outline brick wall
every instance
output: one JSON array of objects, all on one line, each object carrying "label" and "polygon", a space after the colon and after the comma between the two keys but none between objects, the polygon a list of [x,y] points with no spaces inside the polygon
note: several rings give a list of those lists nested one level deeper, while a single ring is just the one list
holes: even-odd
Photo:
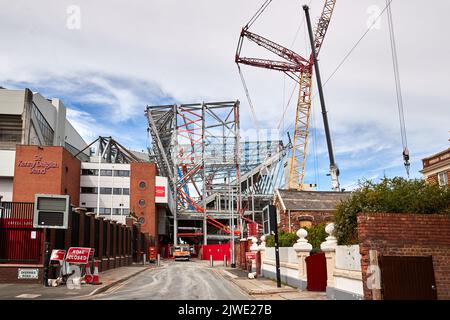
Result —
[{"label": "brick wall", "polygon": [[[430,184],[436,183],[440,182],[438,180],[438,174],[433,174],[435,175],[431,175],[426,178],[426,181]],[[447,173],[448,179],[449,183],[450,181],[450,169]]]},{"label": "brick wall", "polygon": [[[316,212],[318,211],[308,212],[303,211],[299,212],[290,212],[290,218],[291,232],[296,232],[301,227],[300,225],[302,218],[312,222],[310,223],[313,225],[324,223],[328,223],[333,222],[334,218],[334,212]],[[289,216],[288,212],[281,212],[280,217],[280,225],[281,229],[285,232],[289,232]]]},{"label": "brick wall", "polygon": [[136,215],[138,219],[142,219],[141,230],[156,239],[158,238],[158,233],[157,228],[158,224],[156,211],[155,196],[156,165],[153,163],[131,163],[130,188],[130,211]]},{"label": "brick wall", "polygon": [[79,206],[80,178],[80,161],[72,156],[64,147],[50,146],[43,147],[26,145],[16,145],[16,151],[13,190],[13,202],[34,202],[35,194],[67,194],[71,196],[71,204],[75,206]]},{"label": "brick wall", "polygon": [[377,250],[379,256],[383,255],[394,256],[432,256],[437,288],[438,299],[450,299],[450,217],[441,215],[419,215],[397,214],[362,214],[358,216],[358,234],[360,245],[360,250],[362,257],[362,267],[365,299],[372,299],[372,292],[367,287],[367,268],[369,264],[369,250]]}]

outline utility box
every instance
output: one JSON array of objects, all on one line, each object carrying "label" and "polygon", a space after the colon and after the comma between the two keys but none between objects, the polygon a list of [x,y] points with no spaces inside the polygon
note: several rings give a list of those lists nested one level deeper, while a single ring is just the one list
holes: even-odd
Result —
[{"label": "utility box", "polygon": [[33,224],[33,228],[43,228],[64,229],[68,229],[68,219],[70,203],[70,195],[58,195],[36,194],[35,197]]}]

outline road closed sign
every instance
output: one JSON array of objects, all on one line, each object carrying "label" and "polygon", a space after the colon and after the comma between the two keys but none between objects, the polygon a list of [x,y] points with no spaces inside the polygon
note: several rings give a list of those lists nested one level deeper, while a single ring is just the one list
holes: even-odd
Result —
[{"label": "road closed sign", "polygon": [[66,259],[65,259],[67,263],[80,264],[87,264],[91,256],[91,250],[93,253],[93,248],[75,247],[70,247],[67,252]]},{"label": "road closed sign", "polygon": [[50,260],[53,261],[63,261],[66,253],[66,250],[52,250],[51,256]]}]

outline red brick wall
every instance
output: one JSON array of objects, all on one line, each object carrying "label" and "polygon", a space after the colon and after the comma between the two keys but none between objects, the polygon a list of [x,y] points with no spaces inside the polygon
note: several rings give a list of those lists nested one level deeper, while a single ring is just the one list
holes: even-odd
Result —
[{"label": "red brick wall", "polygon": [[362,267],[365,299],[372,299],[372,292],[366,287],[367,279],[367,268],[369,264],[369,250],[378,250],[378,255],[399,256],[432,256],[438,295],[438,299],[450,299],[450,217],[441,215],[419,215],[397,214],[362,214],[358,216],[358,234],[360,245],[360,250],[362,257]]},{"label": "red brick wall", "polygon": [[[79,206],[80,179],[80,169],[81,165],[80,161],[72,156],[67,150],[62,147],[48,146],[44,147],[24,145],[17,145],[16,150],[13,190],[13,202],[34,202],[35,194],[39,193],[46,194],[70,194],[72,205]],[[39,162],[50,163],[56,167],[46,169],[38,166],[32,167]]]},{"label": "red brick wall", "polygon": [[[334,212],[305,212],[291,212],[290,214],[291,232],[296,232],[300,227],[300,222],[299,218],[306,216],[312,217],[312,225],[315,225],[323,223],[328,223],[333,222],[334,218]],[[280,223],[281,229],[285,232],[289,232],[289,216],[288,212],[281,212],[280,217]]]},{"label": "red brick wall", "polygon": [[[145,223],[141,225],[141,231],[144,233],[148,233],[156,239],[158,238],[156,206],[155,203],[155,195],[156,165],[153,163],[131,163],[130,186],[130,209],[138,218],[144,218]],[[143,190],[139,186],[140,182],[145,182],[146,186]],[[140,205],[139,202],[142,198],[145,202],[145,205]]]}]

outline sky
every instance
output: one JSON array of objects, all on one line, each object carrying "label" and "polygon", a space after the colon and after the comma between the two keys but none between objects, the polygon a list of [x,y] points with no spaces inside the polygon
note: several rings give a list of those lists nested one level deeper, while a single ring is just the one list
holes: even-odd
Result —
[{"label": "sky", "polygon": [[[8,88],[29,88],[49,98],[60,97],[68,107],[68,118],[88,143],[100,135],[112,136],[129,148],[143,150],[149,144],[144,110],[146,105],[241,100],[241,127],[244,133],[254,130],[256,121],[252,116],[234,59],[240,31],[264,1],[260,0],[130,0],[126,1],[112,0],[42,0],[38,1],[0,0],[0,86]],[[333,72],[385,5],[385,0],[338,0],[329,30],[319,57],[322,78],[328,81],[324,88],[336,159],[341,172],[341,185],[348,190],[355,188],[359,180],[399,176],[405,176],[387,19],[384,15],[332,77]],[[421,159],[449,147],[450,92],[448,88],[450,44],[448,40],[447,14],[450,10],[450,1],[436,0],[426,4],[417,0],[392,0],[392,6],[405,110],[407,134],[412,163],[411,176],[420,179]],[[278,72],[244,66],[243,71],[255,109],[260,129],[280,132],[276,138],[286,140],[295,115],[296,91],[286,109],[295,82]],[[308,57],[310,52],[307,42],[302,5],[309,2],[313,22],[317,22],[324,0],[274,0],[262,16],[252,26],[250,30]],[[331,181],[327,175],[329,163],[318,98],[313,100],[313,114],[305,183],[318,183],[319,190],[331,190]],[[276,58],[263,49],[245,43],[242,54],[249,57]]]}]

